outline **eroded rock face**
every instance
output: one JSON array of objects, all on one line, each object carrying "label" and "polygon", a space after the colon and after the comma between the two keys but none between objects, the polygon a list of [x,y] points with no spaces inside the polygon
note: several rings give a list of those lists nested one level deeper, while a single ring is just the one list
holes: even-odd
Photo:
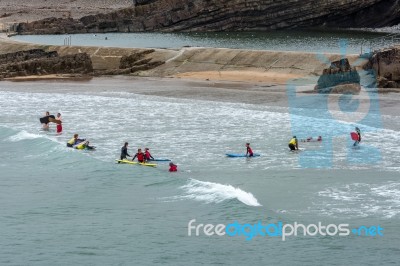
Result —
[{"label": "eroded rock face", "polygon": [[360,77],[356,69],[351,67],[347,58],[345,58],[340,60],[332,62],[330,68],[324,69],[322,74],[318,80],[315,90],[320,93],[359,93],[361,89],[360,82]]},{"label": "eroded rock face", "polygon": [[373,69],[377,78],[377,86],[380,88],[400,88],[400,47],[396,47],[392,48],[377,52],[371,58],[369,62],[365,67],[365,69]]},{"label": "eroded rock face", "polygon": [[133,7],[119,10],[111,13],[87,16],[78,20],[50,18],[30,23],[20,23],[17,30],[21,34],[53,34],[76,33],[111,32],[173,31],[223,31],[227,30],[254,31],[289,28],[321,26],[330,27],[372,27],[391,26],[400,23],[400,0],[359,0],[337,1],[320,1],[316,4],[314,0],[275,1],[267,0],[192,0],[188,1],[178,0],[136,0]]},{"label": "eroded rock face", "polygon": [[57,52],[46,52],[40,49],[32,49],[34,50],[22,51],[14,53],[4,54],[0,55],[0,79],[22,76],[35,75],[60,74],[90,74],[93,70],[91,59],[86,53],[82,53],[62,56],[59,56]]}]

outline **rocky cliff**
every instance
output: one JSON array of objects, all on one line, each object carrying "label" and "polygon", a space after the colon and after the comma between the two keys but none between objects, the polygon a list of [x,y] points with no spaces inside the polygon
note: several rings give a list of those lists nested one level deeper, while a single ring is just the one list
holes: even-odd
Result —
[{"label": "rocky cliff", "polygon": [[319,78],[317,84],[314,89],[320,93],[359,93],[361,89],[360,82],[360,77],[355,67],[351,67],[348,59],[344,57],[343,59],[332,62],[329,68],[324,69],[322,74]]},{"label": "rocky cliff", "polygon": [[127,8],[105,14],[85,16],[80,19],[64,18],[50,18],[34,22],[19,24],[17,31],[21,34],[52,34],[75,33],[110,32],[172,31],[224,31],[228,30],[247,31],[256,31],[287,28],[308,27],[378,27],[395,25],[400,23],[400,0],[326,0],[322,1],[306,0],[195,0],[188,1],[176,0],[135,0],[133,8]]},{"label": "rocky cliff", "polygon": [[400,88],[400,46],[396,47],[392,47],[375,53],[371,58],[368,63],[365,67],[365,69],[373,69],[376,76],[377,82],[377,87],[382,88]]}]

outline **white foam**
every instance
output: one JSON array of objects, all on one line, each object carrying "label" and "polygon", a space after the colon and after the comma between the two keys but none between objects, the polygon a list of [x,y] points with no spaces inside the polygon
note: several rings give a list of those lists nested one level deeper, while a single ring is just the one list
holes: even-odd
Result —
[{"label": "white foam", "polygon": [[193,199],[199,201],[203,201],[207,203],[219,203],[225,201],[225,200],[236,199],[245,204],[249,206],[262,206],[255,197],[254,197],[252,193],[244,191],[239,188],[236,188],[230,185],[225,185],[217,183],[200,181],[195,179],[190,179],[187,184],[181,187],[179,187],[185,191],[186,195],[180,197],[182,198]]},{"label": "white foam", "polygon": [[391,218],[400,214],[400,183],[391,182],[386,184],[380,185],[360,183],[356,183],[336,188],[331,188],[318,192],[318,194],[321,198],[314,204],[321,207],[320,212],[330,215],[344,214],[351,216],[365,217],[378,215],[385,218]]},{"label": "white foam", "polygon": [[29,133],[27,131],[23,130],[16,134],[5,139],[5,141],[17,142],[19,141],[26,140],[35,139],[43,137],[43,136],[35,134]]}]

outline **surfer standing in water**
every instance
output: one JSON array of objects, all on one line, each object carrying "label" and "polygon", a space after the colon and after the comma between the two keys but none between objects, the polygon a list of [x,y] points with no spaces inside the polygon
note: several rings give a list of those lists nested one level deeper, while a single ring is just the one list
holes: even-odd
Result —
[{"label": "surfer standing in water", "polygon": [[353,145],[353,146],[357,146],[361,141],[361,132],[359,128],[357,127],[355,127],[356,132],[358,136],[358,140],[356,140],[354,144]]},{"label": "surfer standing in water", "polygon": [[56,120],[60,121],[60,124],[57,124],[56,129],[56,133],[60,134],[62,131],[62,118],[60,113],[57,113]]},{"label": "surfer standing in water", "polygon": [[[131,157],[133,157],[129,155],[128,152],[128,142],[125,142],[123,148],[122,146],[121,151],[120,160],[128,159],[127,158],[127,156]],[[118,163],[120,163],[119,161]]]},{"label": "surfer standing in water", "polygon": [[47,123],[44,123],[42,124],[43,130],[49,130],[49,123],[48,118],[50,115],[49,111],[47,111],[46,113],[45,111],[45,116],[47,119]]},{"label": "surfer standing in water", "polygon": [[293,136],[293,137],[290,141],[288,145],[291,151],[292,151],[298,150],[298,142],[296,136]]},{"label": "surfer standing in water", "polygon": [[253,157],[254,154],[253,153],[252,149],[250,147],[250,143],[246,143],[246,147],[247,149],[246,153],[246,157]]}]

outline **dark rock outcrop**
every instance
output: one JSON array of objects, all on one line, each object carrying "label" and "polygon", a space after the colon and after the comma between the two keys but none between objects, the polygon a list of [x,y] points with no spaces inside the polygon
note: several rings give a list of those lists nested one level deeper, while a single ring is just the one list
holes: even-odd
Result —
[{"label": "dark rock outcrop", "polygon": [[147,58],[145,56],[152,53],[156,50],[152,49],[141,51],[129,55],[125,55],[121,57],[119,67],[118,69],[100,70],[94,72],[94,74],[98,76],[101,75],[125,75],[135,73],[135,72],[149,70],[157,67],[165,63],[164,61],[154,61],[151,57]]},{"label": "dark rock outcrop", "polygon": [[332,62],[330,68],[324,69],[322,74],[319,78],[316,86],[315,87],[315,91],[322,93],[357,93],[361,90],[360,83],[360,77],[356,69],[351,67],[349,62],[347,58],[345,58],[340,60]]},{"label": "dark rock outcrop", "polygon": [[62,56],[59,56],[57,52],[46,52],[40,49],[31,50],[5,54],[0,55],[0,79],[5,78],[9,78],[21,76],[57,74],[91,74],[93,69],[91,60],[87,53],[81,53]]},{"label": "dark rock outcrop", "polygon": [[373,69],[376,76],[378,88],[400,88],[400,47],[395,47],[387,49],[375,53],[370,59],[368,63],[364,68],[367,69]]},{"label": "dark rock outcrop", "polygon": [[223,31],[227,30],[248,31],[256,31],[287,28],[310,27],[373,27],[392,26],[400,23],[400,0],[364,0],[330,1],[298,0],[291,1],[251,0],[194,0],[190,1],[174,0],[136,0],[135,6],[106,14],[93,15],[84,17],[78,20],[67,18],[62,19],[50,18],[34,22],[19,24],[17,31],[21,34],[53,34],[76,33],[111,32],[173,31]]}]

